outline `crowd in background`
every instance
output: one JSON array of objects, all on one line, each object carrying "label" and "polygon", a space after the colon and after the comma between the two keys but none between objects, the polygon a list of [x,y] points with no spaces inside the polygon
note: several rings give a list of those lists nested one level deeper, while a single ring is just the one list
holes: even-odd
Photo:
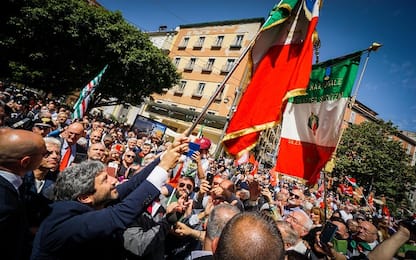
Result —
[{"label": "crowd in background", "polygon": [[[211,140],[202,136],[193,140],[180,134],[174,139],[162,138],[101,117],[86,116],[72,121],[70,108],[62,104],[61,100],[40,97],[33,93],[16,88],[3,86],[0,93],[0,184],[7,180],[16,188],[17,203],[16,210],[7,206],[13,196],[2,191],[0,210],[0,242],[1,252],[11,259],[54,259],[279,259],[416,259],[416,247],[413,240],[416,233],[415,222],[394,217],[384,210],[385,201],[379,205],[368,202],[363,193],[347,194],[341,188],[349,185],[348,182],[330,183],[326,193],[319,187],[309,187],[297,180],[283,177],[277,178],[270,171],[246,162],[239,165],[231,158],[213,158],[210,152]],[[330,242],[321,240],[322,228],[330,226],[329,222],[336,226]],[[199,149],[189,151],[189,141],[198,144]]]}]

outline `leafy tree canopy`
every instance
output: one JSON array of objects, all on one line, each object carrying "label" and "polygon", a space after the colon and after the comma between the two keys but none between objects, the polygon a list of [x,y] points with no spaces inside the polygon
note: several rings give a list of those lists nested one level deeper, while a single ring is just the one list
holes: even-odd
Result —
[{"label": "leafy tree canopy", "polygon": [[357,181],[358,185],[364,187],[366,196],[372,189],[377,196],[384,194],[386,197],[391,199],[389,205],[391,209],[402,206],[407,207],[406,193],[415,182],[415,169],[409,165],[410,156],[407,154],[402,145],[395,136],[399,133],[397,129],[390,121],[386,123],[381,121],[377,123],[373,122],[365,122],[358,125],[352,125],[347,128],[344,133],[337,151],[336,164],[333,174],[340,178],[347,176],[354,177]]},{"label": "leafy tree canopy", "polygon": [[103,105],[104,100],[111,98],[118,99],[115,103],[128,102],[134,104],[140,103],[143,98],[153,93],[161,93],[163,88],[170,88],[178,82],[179,77],[174,66],[166,55],[152,44],[147,35],[125,21],[120,12],[111,12],[99,7],[89,5],[87,1],[77,0],[6,0],[0,13],[0,54],[0,78],[13,82],[22,83],[28,86],[50,92],[57,96],[68,94],[81,89],[108,63],[109,66],[96,92],[96,105]]}]

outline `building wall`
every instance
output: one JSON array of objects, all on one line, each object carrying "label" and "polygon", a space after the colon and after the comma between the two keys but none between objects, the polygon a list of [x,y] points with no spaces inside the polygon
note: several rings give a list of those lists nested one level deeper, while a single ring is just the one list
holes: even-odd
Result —
[{"label": "building wall", "polygon": [[[206,105],[226,76],[228,71],[232,68],[232,61],[237,62],[243,52],[256,35],[264,20],[260,19],[243,20],[179,26],[176,35],[172,40],[172,44],[169,51],[169,56],[177,67],[178,71],[182,76],[180,83],[172,89],[167,89],[163,95],[156,94],[151,96],[155,103],[171,105],[172,109],[179,108],[199,113]],[[208,114],[226,118],[235,103],[238,88],[244,88],[244,79],[247,74],[248,54],[241,61],[234,72],[225,84],[225,88],[216,98],[208,110]],[[191,126],[191,122],[170,118],[153,112],[149,113],[147,108],[148,115],[180,132]],[[204,126],[204,135],[211,139],[214,145],[220,141],[224,125],[220,128]],[[237,42],[237,37],[242,37],[241,41]],[[198,90],[203,85],[203,91]],[[199,131],[199,125],[194,132]]]}]

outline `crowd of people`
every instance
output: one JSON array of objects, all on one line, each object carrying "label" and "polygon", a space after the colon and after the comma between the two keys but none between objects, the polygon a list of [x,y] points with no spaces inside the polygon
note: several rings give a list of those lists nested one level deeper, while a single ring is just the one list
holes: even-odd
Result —
[{"label": "crowd of people", "polygon": [[[416,248],[415,244],[416,222],[411,219],[402,220],[394,218],[376,206],[369,205],[363,196],[349,196],[340,191],[339,185],[331,184],[327,190],[305,186],[301,182],[285,178],[275,179],[268,170],[255,168],[250,162],[238,165],[230,158],[213,158],[210,153],[211,141],[205,137],[192,138],[180,134],[173,140],[138,132],[125,125],[88,115],[81,119],[71,120],[71,109],[54,100],[27,94],[10,87],[0,93],[0,253],[3,259],[395,259],[415,259]],[[196,144],[198,149],[189,149],[191,143]],[[328,234],[329,240],[323,240]]]}]

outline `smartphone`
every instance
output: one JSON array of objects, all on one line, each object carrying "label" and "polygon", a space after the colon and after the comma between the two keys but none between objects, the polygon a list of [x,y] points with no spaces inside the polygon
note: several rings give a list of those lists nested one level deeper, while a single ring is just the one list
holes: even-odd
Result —
[{"label": "smartphone", "polygon": [[108,175],[113,176],[111,177],[116,177],[116,173],[118,169],[118,164],[113,162],[109,162],[107,167],[107,171]]},{"label": "smartphone", "polygon": [[192,157],[192,156],[195,152],[200,150],[200,145],[196,143],[190,142],[189,145],[189,149],[187,153],[186,154],[187,157]]},{"label": "smartphone", "polygon": [[320,237],[320,242],[322,245],[326,245],[328,242],[332,241],[335,235],[338,228],[336,225],[328,221],[327,221],[324,226],[321,232]]},{"label": "smartphone", "polygon": [[214,177],[214,176],[215,175],[210,172],[208,172],[206,178],[206,179],[208,182],[210,186],[212,186]]}]

